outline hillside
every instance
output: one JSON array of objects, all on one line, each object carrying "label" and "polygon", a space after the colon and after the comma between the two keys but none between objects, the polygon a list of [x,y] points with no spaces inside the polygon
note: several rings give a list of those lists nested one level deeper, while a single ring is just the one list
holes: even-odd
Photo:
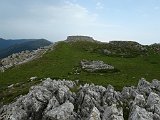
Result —
[{"label": "hillside", "polygon": [[32,39],[17,39],[13,40],[11,39],[7,40],[2,38],[0,38],[0,49],[4,49],[16,44],[20,44],[25,42],[32,41]]},{"label": "hillside", "polygon": [[27,50],[34,50],[38,48],[50,45],[51,43],[50,41],[43,39],[22,39],[18,40],[0,40],[0,58],[3,58],[8,56],[14,53],[16,53]]},{"label": "hillside", "polygon": [[[129,48],[126,44],[121,50],[118,44],[115,50],[115,44],[113,45],[110,43],[102,43],[95,41],[96,42],[86,41],[78,41],[65,41],[59,42],[54,46],[54,50],[49,51],[40,58],[32,61],[7,70],[3,73],[0,73],[0,88],[1,92],[0,93],[1,101],[5,102],[9,102],[18,95],[27,93],[30,86],[39,83],[43,78],[62,79],[76,80],[79,79],[81,84],[86,83],[92,83],[100,85],[107,86],[108,84],[112,84],[116,90],[121,90],[125,86],[137,85],[139,79],[143,77],[150,81],[153,79],[160,79],[160,56],[158,47],[149,46],[145,46],[141,45],[136,43],[136,47],[132,45]],[[105,63],[112,65],[116,68],[116,71],[94,72],[88,72],[82,69],[81,70],[80,62],[85,59],[86,60],[93,60],[102,61]],[[17,86],[12,90],[8,90],[8,86],[14,84]],[[35,76],[38,78],[34,81],[30,81],[30,78]],[[123,52],[125,50],[125,54],[118,54]],[[104,50],[109,52],[104,52]],[[133,55],[132,53],[137,53]],[[122,45],[124,44],[122,41]],[[133,42],[128,42],[131,43]]]}]

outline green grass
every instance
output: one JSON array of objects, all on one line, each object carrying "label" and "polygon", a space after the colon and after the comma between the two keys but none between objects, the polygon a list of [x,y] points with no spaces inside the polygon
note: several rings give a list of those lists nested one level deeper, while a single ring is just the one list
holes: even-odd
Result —
[{"label": "green grass", "polygon": [[[41,81],[32,82],[28,82],[30,77],[37,76],[39,79],[48,77],[53,78],[65,78],[70,80],[74,80],[79,79],[81,83],[92,83],[101,85],[106,86],[109,84],[113,85],[117,90],[121,90],[125,86],[137,85],[139,79],[143,77],[150,81],[153,79],[160,79],[160,56],[157,54],[150,54],[147,56],[140,56],[132,58],[114,57],[104,55],[97,52],[93,52],[91,49],[100,47],[100,45],[96,43],[79,42],[71,43],[60,42],[56,47],[54,51],[50,51],[41,58],[19,66],[10,69],[3,73],[0,73],[0,96],[5,98],[0,100],[6,103],[12,101],[14,97],[15,97],[21,94],[25,94],[28,92],[28,88],[32,85],[39,83]],[[106,63],[110,64],[120,70],[120,72],[116,72],[112,73],[113,72],[103,73],[89,73],[82,70],[79,75],[74,74],[74,69],[79,68],[81,59],[94,60],[102,60]],[[6,89],[8,85],[17,83],[21,82],[28,83],[23,87],[17,87],[10,93],[8,89]]]}]

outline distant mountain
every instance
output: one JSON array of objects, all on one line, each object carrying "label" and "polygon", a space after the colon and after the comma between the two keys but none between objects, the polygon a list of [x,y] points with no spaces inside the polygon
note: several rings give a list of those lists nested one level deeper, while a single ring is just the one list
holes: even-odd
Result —
[{"label": "distant mountain", "polygon": [[14,40],[10,39],[6,40],[7,39],[0,38],[0,49],[4,49],[16,44],[19,44],[30,41],[34,41],[37,39],[12,39]]},{"label": "distant mountain", "polygon": [[34,50],[41,47],[47,46],[53,43],[51,43],[51,42],[45,39],[27,39],[11,40],[6,40],[1,38],[0,41],[0,58],[3,58],[8,56],[14,53],[20,52],[26,50]]}]

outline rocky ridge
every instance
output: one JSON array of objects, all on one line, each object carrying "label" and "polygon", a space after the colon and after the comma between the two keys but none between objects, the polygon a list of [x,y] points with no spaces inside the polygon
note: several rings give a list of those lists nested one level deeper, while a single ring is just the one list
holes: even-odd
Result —
[{"label": "rocky ridge", "polygon": [[38,50],[28,51],[28,50],[17,53],[15,53],[7,57],[0,60],[0,72],[4,72],[5,70],[14,66],[22,64],[30,61],[42,56],[44,54],[50,49],[53,49],[53,44],[51,45],[37,49]]},{"label": "rocky ridge", "polygon": [[[28,94],[24,96],[20,96],[16,101],[8,105],[5,105],[0,108],[0,120],[122,120],[126,119],[131,120],[160,120],[160,81],[154,79],[151,84],[144,79],[139,80],[137,87],[132,86],[130,87],[124,87],[122,91],[116,91],[113,86],[109,85],[106,88],[102,86],[91,84],[78,85],[77,81],[59,80],[53,80],[48,78],[43,81],[39,85],[31,87]],[[78,87],[79,85],[77,92],[74,92],[74,89]],[[129,115],[124,114],[128,110]]]}]

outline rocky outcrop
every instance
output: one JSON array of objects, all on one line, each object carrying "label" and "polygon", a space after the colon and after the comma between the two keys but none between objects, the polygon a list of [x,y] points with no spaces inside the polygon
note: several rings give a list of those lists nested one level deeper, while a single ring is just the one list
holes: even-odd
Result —
[{"label": "rocky outcrop", "polygon": [[145,109],[138,106],[134,106],[130,114],[130,116],[129,120],[153,120],[153,113],[146,111]]},{"label": "rocky outcrop", "polygon": [[124,120],[123,115],[123,111],[122,107],[117,108],[116,104],[112,104],[111,106],[104,106],[104,112],[102,118],[102,120]]},{"label": "rocky outcrop", "polygon": [[53,45],[49,45],[51,46],[47,46],[42,48],[36,49],[38,50],[28,51],[28,50],[20,52],[21,53],[15,53],[5,58],[1,59],[0,64],[0,72],[4,72],[5,70],[14,66],[28,62],[42,56],[45,52],[46,53],[47,50],[52,49]]},{"label": "rocky outcrop", "polygon": [[[160,93],[159,89],[160,83],[158,80],[153,80],[151,84],[144,79],[140,80],[137,87],[131,86],[133,87],[124,87],[122,91],[115,91],[113,86],[109,85],[105,88],[105,87],[92,84],[88,84],[80,85],[77,92],[70,92],[77,87],[77,82],[64,80],[53,80],[47,77],[43,82],[36,86],[31,87],[28,94],[24,96],[20,96],[16,101],[8,105],[4,105],[0,110],[0,120],[124,120],[128,115],[128,120],[160,120]],[[127,108],[129,113],[126,117],[124,111],[125,113]]]},{"label": "rocky outcrop", "polygon": [[[75,83],[71,81],[58,81],[52,80],[48,78],[40,84],[41,85],[31,87],[28,94],[24,96],[19,97],[16,102],[13,103],[8,105],[3,106],[0,110],[0,120],[2,119],[7,120],[5,119],[12,120],[41,120],[39,119],[47,120],[49,119],[64,120],[66,116],[71,117],[72,117],[72,113],[74,108],[73,102],[72,104],[70,101],[74,102],[70,99],[73,99],[73,95],[70,91],[66,91],[66,90],[67,88],[68,90],[72,87],[74,87]],[[59,93],[66,93],[64,94],[57,94]],[[62,103],[58,102],[60,101],[64,102]],[[66,89],[63,89],[65,87]],[[53,112],[54,110],[54,114]]]},{"label": "rocky outcrop", "polygon": [[66,41],[69,42],[83,41],[95,42],[95,41],[92,37],[86,36],[68,36]]},{"label": "rocky outcrop", "polygon": [[[137,42],[133,41],[109,41],[109,44],[115,45],[121,47],[128,46],[126,47],[131,47],[131,46],[135,48],[141,48],[143,51],[143,46]],[[144,47],[144,49],[145,49],[145,48]]]},{"label": "rocky outcrop", "polygon": [[103,53],[106,55],[112,56],[125,57],[136,57],[140,55],[146,55],[149,51],[148,47],[146,45],[142,45],[136,42],[132,41],[111,41],[107,44],[108,48],[107,46],[104,50],[103,48]]},{"label": "rocky outcrop", "polygon": [[74,119],[74,116],[72,116],[73,111],[74,107],[74,105],[68,101],[66,101],[66,102],[61,105],[60,105],[57,107],[53,106],[55,107],[51,107],[53,108],[48,111],[45,111],[44,116],[42,119],[45,120],[69,120]]},{"label": "rocky outcrop", "polygon": [[89,117],[89,120],[101,120],[100,115],[100,114],[99,110],[95,107],[94,106]]},{"label": "rocky outcrop", "polygon": [[108,64],[106,64],[102,61],[93,61],[83,60],[82,59],[81,64],[82,69],[88,72],[95,72],[102,71],[113,70],[116,69],[112,66]]}]

